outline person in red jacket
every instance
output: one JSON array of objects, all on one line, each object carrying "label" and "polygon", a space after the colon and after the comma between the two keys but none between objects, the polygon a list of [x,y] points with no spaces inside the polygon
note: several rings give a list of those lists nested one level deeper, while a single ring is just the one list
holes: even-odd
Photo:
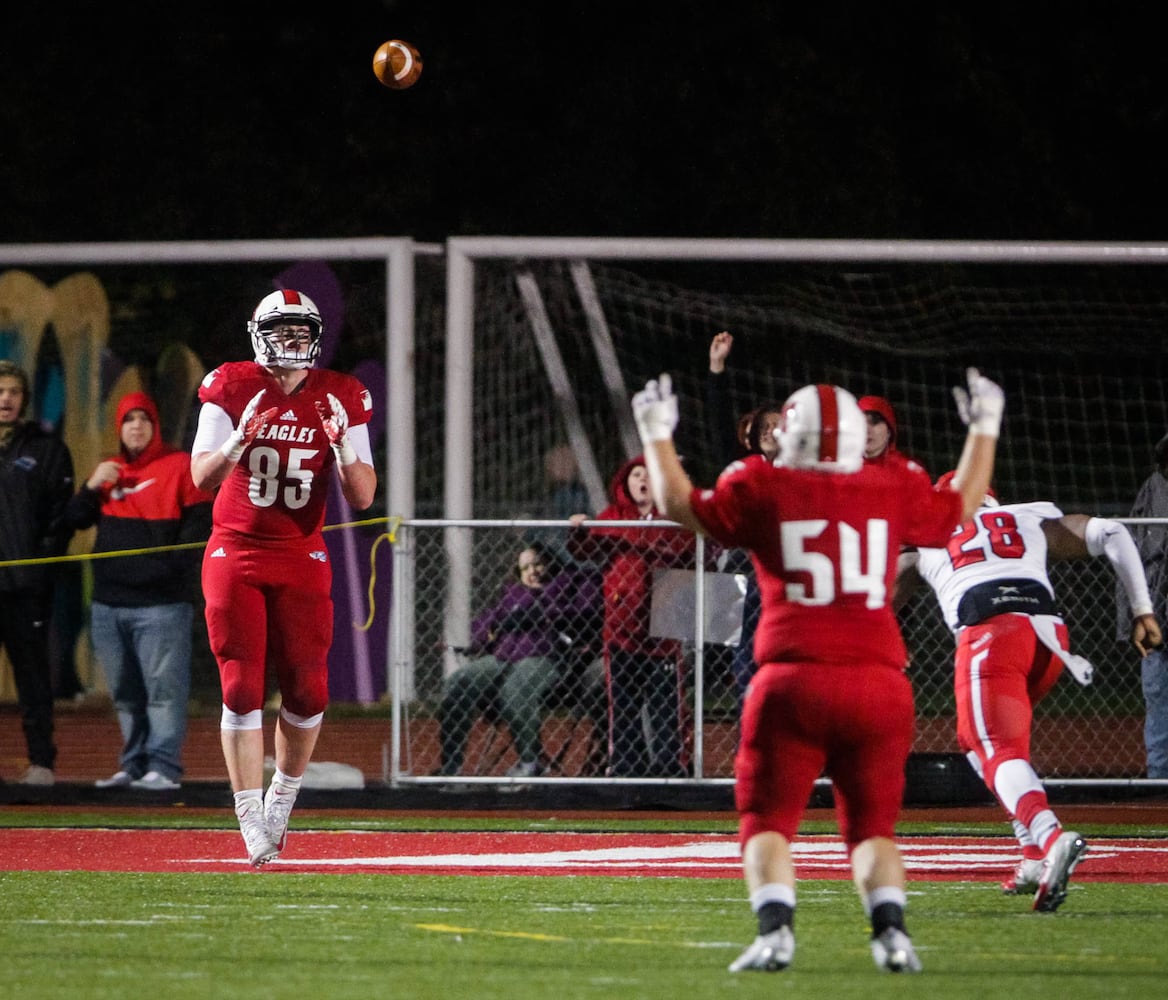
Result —
[{"label": "person in red jacket", "polygon": [[898,421],[892,404],[883,397],[868,395],[860,398],[857,402],[867,422],[867,433],[864,452],[864,462],[886,465],[915,466],[926,478],[929,474],[919,463],[899,450],[897,442],[898,432]]},{"label": "person in red jacket", "polygon": [[115,412],[120,444],[118,453],[101,461],[66,506],[66,521],[77,530],[97,525],[94,552],[146,551],[136,555],[94,561],[90,635],[116,707],[123,743],[118,771],[96,783],[99,788],[132,787],[156,792],[179,789],[189,696],[193,615],[199,551],[149,551],[160,547],[206,540],[210,532],[212,494],[196,489],[190,474],[188,454],[164,442],[156,402],[145,392],[131,392],[121,399]]},{"label": "person in red jacket", "polygon": [[[585,515],[575,515],[576,526],[569,540],[569,551],[579,561],[595,563],[602,570],[604,603],[603,642],[609,705],[609,775],[614,776],[685,776],[687,762],[682,732],[686,715],[680,642],[656,637],[649,633],[654,570],[662,568],[693,568],[696,544],[694,534],[671,527],[614,526],[588,529],[580,525]],[[644,458],[638,455],[622,464],[610,482],[610,503],[595,519],[601,521],[646,521],[662,518],[652,501]],[[644,731],[643,709],[648,716],[649,732]]]}]

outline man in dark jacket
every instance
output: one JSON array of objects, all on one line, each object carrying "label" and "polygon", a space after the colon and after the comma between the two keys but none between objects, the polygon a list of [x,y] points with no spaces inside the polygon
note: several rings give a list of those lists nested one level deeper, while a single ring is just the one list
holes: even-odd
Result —
[{"label": "man in dark jacket", "polygon": [[[63,510],[73,490],[73,464],[68,448],[59,437],[24,419],[30,400],[28,375],[15,363],[0,360],[0,563],[64,555],[72,531],[63,523]],[[52,564],[18,566],[0,565],[0,643],[11,662],[31,764],[19,782],[31,785],[53,785],[56,748],[53,737],[53,698],[48,639],[53,580]]]},{"label": "man in dark jacket", "polygon": [[144,392],[131,392],[120,400],[116,414],[120,445],[119,453],[100,462],[66,507],[66,519],[78,530],[97,524],[94,552],[135,552],[139,554],[96,560],[91,608],[91,639],[106,676],[118,714],[123,740],[119,769],[110,778],[97,781],[98,788],[128,786],[153,791],[177,790],[183,770],[181,756],[185,735],[190,678],[193,608],[201,552],[184,550],[160,551],[163,547],[206,540],[210,533],[212,494],[197,489],[191,477],[189,455],[164,442],[156,402]]}]

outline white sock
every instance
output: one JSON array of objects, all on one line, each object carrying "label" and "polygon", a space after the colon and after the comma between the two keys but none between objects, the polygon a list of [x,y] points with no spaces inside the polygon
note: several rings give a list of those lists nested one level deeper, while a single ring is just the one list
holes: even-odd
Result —
[{"label": "white sock", "polygon": [[261,787],[256,789],[249,789],[234,793],[234,802],[237,815],[241,814],[249,800],[255,800],[259,805],[262,810],[263,791]]},{"label": "white sock", "polygon": [[274,773],[272,780],[272,784],[277,784],[283,787],[285,790],[298,791],[301,785],[304,776],[292,777],[286,774],[277,768]]}]

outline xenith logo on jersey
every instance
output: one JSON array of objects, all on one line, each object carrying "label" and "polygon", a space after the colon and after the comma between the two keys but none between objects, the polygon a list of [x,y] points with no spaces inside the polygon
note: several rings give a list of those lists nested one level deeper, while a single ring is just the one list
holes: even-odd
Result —
[{"label": "xenith logo on jersey", "polygon": [[315,550],[308,553],[309,557],[312,559],[323,563],[327,561],[327,553],[322,550]]},{"label": "xenith logo on jersey", "polygon": [[318,428],[307,427],[286,423],[279,424],[268,424],[258,436],[256,440],[278,440],[296,443],[312,443]]}]

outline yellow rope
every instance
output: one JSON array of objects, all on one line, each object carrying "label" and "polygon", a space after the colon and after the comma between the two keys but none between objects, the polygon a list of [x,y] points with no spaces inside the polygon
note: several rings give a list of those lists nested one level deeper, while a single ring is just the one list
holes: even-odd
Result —
[{"label": "yellow rope", "polygon": [[[90,553],[12,560],[0,560],[0,568],[53,564],[95,560],[155,553],[198,549],[205,548],[207,542],[190,542],[162,546],[95,553]],[[324,526],[322,530],[326,532],[343,528],[361,527],[377,524],[389,524],[393,525],[388,535],[379,536],[378,542],[383,537],[388,537],[392,545],[396,531],[402,520],[400,516],[373,518]]]},{"label": "yellow rope", "polygon": [[375,539],[370,551],[370,578],[367,591],[368,595],[369,613],[367,619],[363,625],[354,622],[353,627],[363,632],[367,632],[371,628],[375,614],[376,553],[379,545],[384,541],[388,541],[391,545],[396,544],[396,533],[403,519],[399,516],[387,519],[391,526],[389,531],[380,535]]}]

